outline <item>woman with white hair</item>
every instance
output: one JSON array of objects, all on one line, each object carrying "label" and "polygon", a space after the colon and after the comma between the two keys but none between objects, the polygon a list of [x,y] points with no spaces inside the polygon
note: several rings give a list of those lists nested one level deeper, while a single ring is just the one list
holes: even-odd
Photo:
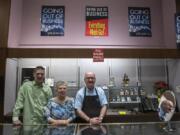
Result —
[{"label": "woman with white hair", "polygon": [[67,83],[63,81],[58,81],[56,84],[56,91],[57,93],[55,97],[49,100],[49,101],[46,107],[45,108],[45,117],[46,117],[49,124],[56,125],[66,125],[73,121],[74,117],[75,119],[74,104],[74,99],[66,95],[67,89]]}]

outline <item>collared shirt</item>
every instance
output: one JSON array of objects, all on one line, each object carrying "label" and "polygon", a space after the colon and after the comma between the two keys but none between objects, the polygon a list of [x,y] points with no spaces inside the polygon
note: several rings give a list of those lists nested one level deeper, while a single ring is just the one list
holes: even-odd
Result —
[{"label": "collared shirt", "polygon": [[65,103],[58,103],[55,99],[55,98],[50,99],[47,105],[44,109],[45,110],[45,114],[44,114],[47,119],[47,121],[51,120],[52,119],[57,119],[55,120],[59,119],[62,120],[60,119],[64,120],[62,119],[67,120],[68,118],[71,122],[75,117],[74,106],[74,99],[72,98],[67,97],[65,101],[63,102]]},{"label": "collared shirt", "polygon": [[[85,92],[84,94],[85,87],[84,89],[84,87],[82,88],[77,92],[75,102],[75,109],[80,109],[81,111],[82,108],[84,97]],[[101,106],[107,105],[107,99],[103,89],[99,87],[96,87],[96,88],[99,98]],[[92,90],[88,90],[90,89],[86,88],[86,95],[91,96],[97,95],[95,89],[95,88]]]},{"label": "collared shirt", "polygon": [[21,114],[21,110],[23,110],[23,124],[28,125],[38,124],[42,124],[45,123],[45,119],[43,113],[43,109],[47,104],[49,99],[52,98],[52,93],[51,88],[43,83],[42,86],[40,86],[36,85],[35,81],[28,81],[30,82],[25,82],[20,88],[18,94],[17,100],[13,110],[13,121],[17,119]]}]

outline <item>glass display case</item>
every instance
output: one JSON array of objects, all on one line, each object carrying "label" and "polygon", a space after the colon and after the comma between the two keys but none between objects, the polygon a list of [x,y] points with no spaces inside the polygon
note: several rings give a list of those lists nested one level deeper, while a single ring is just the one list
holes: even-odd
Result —
[{"label": "glass display case", "polygon": [[16,127],[11,124],[0,124],[0,134],[3,135],[146,135],[162,135],[171,134],[175,135],[179,135],[180,133],[180,123],[178,122],[171,122],[172,127],[176,129],[173,133],[168,133],[164,130],[163,129],[166,124],[167,123],[161,122],[153,122],[149,123],[143,122],[141,123],[108,123],[99,125],[79,124],[71,124],[67,126],[60,126],[40,125],[33,125],[29,126],[25,125],[17,127]]}]

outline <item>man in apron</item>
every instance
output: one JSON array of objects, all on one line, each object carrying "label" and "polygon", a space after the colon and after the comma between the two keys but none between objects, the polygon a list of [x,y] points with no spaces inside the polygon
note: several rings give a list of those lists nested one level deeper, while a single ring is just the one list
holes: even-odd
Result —
[{"label": "man in apron", "polygon": [[82,88],[77,92],[75,102],[75,107],[77,114],[83,123],[85,121],[91,124],[100,124],[102,121],[106,113],[107,109],[107,100],[103,89],[99,87],[95,87],[95,83],[96,79],[95,74],[92,72],[86,72],[84,78],[84,79],[86,86]]}]

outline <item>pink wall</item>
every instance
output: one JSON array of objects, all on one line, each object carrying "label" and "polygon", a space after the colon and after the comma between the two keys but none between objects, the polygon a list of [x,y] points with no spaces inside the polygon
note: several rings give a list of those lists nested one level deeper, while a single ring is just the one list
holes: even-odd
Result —
[{"label": "pink wall", "polygon": [[[15,20],[15,23],[10,22],[9,43],[9,47],[12,48],[71,48],[93,48],[97,47],[110,48],[175,48],[175,34],[174,21],[175,1],[169,0],[110,0],[112,1],[106,0],[54,0],[22,0],[17,0],[20,2],[12,2],[11,15],[11,20]],[[42,5],[65,5],[65,36],[61,37],[40,37],[40,14]],[[108,6],[109,10],[109,37],[89,37],[85,36],[85,6],[89,6]],[[151,11],[151,17],[152,37],[130,37],[128,31],[128,6],[141,7],[150,7]],[[168,11],[163,10],[168,7]]]},{"label": "pink wall", "polygon": [[176,37],[175,32],[176,34],[175,27],[174,16],[176,12],[176,7],[175,2],[173,4],[173,1],[175,1],[175,0],[172,1],[170,0],[162,0],[162,12],[164,16],[163,17],[163,30],[164,44],[166,48],[176,48]]},{"label": "pink wall", "polygon": [[11,12],[10,19],[9,28],[9,32],[8,43],[9,47],[18,47],[18,46],[20,42],[21,34],[22,18],[22,0],[11,0]]}]

